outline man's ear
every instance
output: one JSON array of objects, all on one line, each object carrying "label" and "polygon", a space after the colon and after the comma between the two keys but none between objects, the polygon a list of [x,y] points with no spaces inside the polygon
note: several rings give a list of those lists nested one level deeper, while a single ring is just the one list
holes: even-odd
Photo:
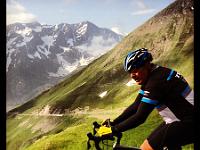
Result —
[{"label": "man's ear", "polygon": [[146,62],[144,66],[145,66],[146,69],[151,70],[151,63],[150,62]]},{"label": "man's ear", "polygon": [[150,68],[151,67],[151,63],[149,62],[147,62],[144,64],[145,68]]}]

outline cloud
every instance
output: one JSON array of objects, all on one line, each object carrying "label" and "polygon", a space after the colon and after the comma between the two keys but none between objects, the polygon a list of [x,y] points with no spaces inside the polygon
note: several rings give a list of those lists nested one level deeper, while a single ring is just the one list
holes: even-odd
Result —
[{"label": "cloud", "polygon": [[75,3],[79,1],[80,0],[64,0],[64,2],[66,5],[70,5]]},{"label": "cloud", "polygon": [[144,9],[146,10],[141,10],[134,12],[131,13],[131,15],[142,15],[151,13],[157,10],[153,9]]},{"label": "cloud", "polygon": [[149,8],[144,2],[143,0],[135,0],[137,1],[132,1],[131,5],[136,6],[137,6],[137,8],[138,10],[134,12],[131,13],[131,15],[142,15],[151,13],[157,10],[155,9]]},{"label": "cloud", "polygon": [[121,30],[119,27],[112,27],[111,30],[116,33],[119,34],[123,35],[127,35],[128,34],[122,31]]},{"label": "cloud", "polygon": [[141,9],[147,9],[147,7],[143,1],[141,0],[137,0],[136,3],[137,6]]},{"label": "cloud", "polygon": [[60,13],[64,13],[66,11],[64,9],[60,9],[59,11]]},{"label": "cloud", "polygon": [[10,24],[18,22],[23,23],[27,23],[31,22],[36,21],[36,16],[30,13],[19,3],[15,0],[11,0],[7,2],[6,7],[6,23],[7,25]]},{"label": "cloud", "polygon": [[77,46],[77,48],[79,48],[81,50],[86,51],[90,54],[94,56],[98,56],[102,55],[113,48],[117,43],[113,38],[105,39],[107,40],[103,39],[103,37],[101,36],[95,36],[92,40],[90,45],[89,46],[85,44],[80,46]]}]

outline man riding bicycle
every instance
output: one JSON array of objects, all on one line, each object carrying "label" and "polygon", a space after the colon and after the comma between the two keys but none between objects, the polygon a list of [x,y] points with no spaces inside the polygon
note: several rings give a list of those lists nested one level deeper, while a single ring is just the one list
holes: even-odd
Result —
[{"label": "man riding bicycle", "polygon": [[[111,133],[123,132],[130,129],[134,128],[145,122],[146,119],[155,107],[163,118],[164,122],[157,127],[147,138],[143,143],[140,148],[143,150],[160,150],[166,147],[170,150],[180,150],[182,145],[190,144],[194,142],[194,123],[193,114],[194,110],[193,103],[193,92],[185,79],[179,73],[174,70],[151,63],[153,59],[151,54],[146,48],[142,48],[131,52],[126,56],[124,64],[124,68],[136,82],[141,88],[138,95],[135,100],[124,112],[111,122]],[[106,120],[103,124],[107,124]]]}]

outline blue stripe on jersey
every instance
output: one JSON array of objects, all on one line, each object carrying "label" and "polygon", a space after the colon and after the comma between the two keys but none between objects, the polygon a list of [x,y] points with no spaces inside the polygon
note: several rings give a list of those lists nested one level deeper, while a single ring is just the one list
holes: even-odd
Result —
[{"label": "blue stripe on jersey", "polygon": [[139,93],[143,95],[144,95],[144,91],[142,90],[140,90]]},{"label": "blue stripe on jersey", "polygon": [[144,97],[140,100],[143,102],[155,105],[159,104],[158,103],[158,101],[149,99],[149,98]]},{"label": "blue stripe on jersey", "polygon": [[163,105],[160,104],[156,106],[154,107],[158,109]]},{"label": "blue stripe on jersey", "polygon": [[191,89],[188,85],[182,93],[182,96],[185,97],[186,97],[191,90]]},{"label": "blue stripe on jersey", "polygon": [[171,70],[171,71],[167,79],[167,81],[170,80],[174,71],[175,70]]}]

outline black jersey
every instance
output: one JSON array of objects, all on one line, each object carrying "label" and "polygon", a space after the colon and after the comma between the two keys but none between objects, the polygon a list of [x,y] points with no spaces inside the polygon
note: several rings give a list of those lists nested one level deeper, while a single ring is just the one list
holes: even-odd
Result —
[{"label": "black jersey", "polygon": [[164,108],[168,107],[179,120],[181,120],[185,118],[190,117],[193,115],[193,106],[191,103],[190,104],[186,98],[191,92],[192,91],[190,87],[182,75],[181,75],[175,71],[164,67],[158,66],[157,68],[153,70],[148,80],[145,85],[142,86],[140,92],[143,96],[141,100],[143,102],[151,104],[155,106],[158,110],[158,111],[162,111]]},{"label": "black jersey", "polygon": [[136,99],[133,104],[132,104],[119,116],[113,121],[113,125],[120,131],[122,132],[131,128],[137,127],[139,125],[143,123],[154,108],[158,110],[162,117],[171,118],[176,118],[181,121],[182,120],[190,118],[190,120],[193,116],[193,105],[186,99],[191,92],[192,91],[190,87],[182,75],[181,75],[175,71],[168,68],[163,67],[154,65],[154,68],[145,84],[143,84]]}]

